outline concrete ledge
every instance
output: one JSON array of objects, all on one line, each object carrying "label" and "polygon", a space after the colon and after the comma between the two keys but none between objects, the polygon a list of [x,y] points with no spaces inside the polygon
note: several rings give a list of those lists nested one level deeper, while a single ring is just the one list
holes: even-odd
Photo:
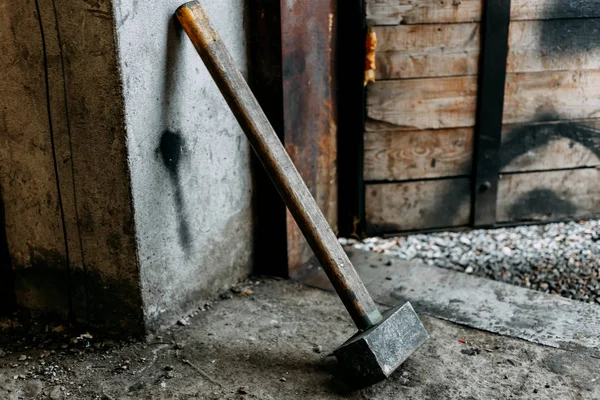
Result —
[{"label": "concrete ledge", "polygon": [[[571,350],[575,349],[589,352],[596,357],[600,357],[600,310],[598,306],[543,293],[454,271],[392,259],[384,255],[347,248],[350,258],[374,299],[380,304],[391,307],[407,301],[411,302],[417,312],[483,330],[557,348]],[[299,280],[308,285],[327,290],[333,290],[320,268],[314,268]]]}]

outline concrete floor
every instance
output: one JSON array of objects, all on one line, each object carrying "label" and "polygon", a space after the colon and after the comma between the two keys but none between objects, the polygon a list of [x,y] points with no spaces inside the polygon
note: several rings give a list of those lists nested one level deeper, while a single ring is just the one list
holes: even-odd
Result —
[{"label": "concrete floor", "polygon": [[246,283],[237,294],[231,293],[188,320],[188,325],[176,326],[145,343],[119,343],[86,338],[65,348],[71,334],[62,341],[48,341],[43,347],[23,348],[32,345],[27,339],[3,349],[15,351],[0,358],[0,399],[40,398],[115,399],[420,399],[600,399],[600,359],[582,349],[562,350],[474,329],[426,316],[421,317],[432,338],[400,368],[389,380],[363,390],[351,390],[337,374],[336,360],[326,355],[355,332],[349,318],[335,294],[287,281],[259,280]]}]

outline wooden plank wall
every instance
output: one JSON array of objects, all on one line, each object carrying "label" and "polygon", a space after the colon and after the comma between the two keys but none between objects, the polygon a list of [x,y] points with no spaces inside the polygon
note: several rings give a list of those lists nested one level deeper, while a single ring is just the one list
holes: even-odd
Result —
[{"label": "wooden plank wall", "polygon": [[[367,20],[378,37],[376,81],[367,88],[365,139],[366,225],[368,234],[469,225],[473,145],[480,51],[481,0],[445,1],[371,0],[366,2]],[[512,0],[501,154],[501,171],[497,207],[498,223],[583,217],[600,214],[600,188],[597,169],[600,165],[600,0],[584,0],[564,2],[550,0]]]}]

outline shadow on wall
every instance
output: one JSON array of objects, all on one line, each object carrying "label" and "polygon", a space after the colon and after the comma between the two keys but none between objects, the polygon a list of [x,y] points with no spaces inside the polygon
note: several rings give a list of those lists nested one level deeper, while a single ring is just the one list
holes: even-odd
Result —
[{"label": "shadow on wall", "polygon": [[501,169],[509,165],[514,160],[520,156],[532,150],[546,146],[552,141],[563,139],[569,139],[570,141],[579,143],[595,154],[600,161],[600,132],[593,127],[583,123],[566,121],[559,123],[542,123],[545,121],[561,121],[561,116],[554,114],[542,114],[529,124],[524,124],[516,127],[508,133],[503,141],[501,151]]},{"label": "shadow on wall", "polygon": [[174,202],[178,221],[178,234],[179,242],[185,252],[189,251],[191,243],[191,237],[190,228],[187,219],[187,215],[183,195],[183,188],[181,182],[180,168],[182,159],[185,155],[184,149],[185,143],[184,139],[180,132],[174,132],[167,130],[162,133],[158,150],[162,160],[163,165],[167,169],[174,192]]},{"label": "shadow on wall", "polygon": [[11,261],[9,252],[8,243],[5,226],[5,211],[2,193],[2,189],[0,186],[0,315],[8,315],[14,310],[15,302],[15,296],[13,284],[14,280]]},{"label": "shadow on wall", "polygon": [[[567,121],[561,122],[561,116],[554,114],[544,114],[539,116],[533,121],[517,126],[505,135],[500,151],[500,171],[509,165],[515,160],[526,153],[542,148],[551,142],[562,139],[566,139],[580,144],[596,155],[600,161],[600,132],[593,127],[583,123]],[[512,220],[517,221],[531,220],[537,216],[550,217],[555,219],[575,217],[578,211],[577,206],[568,199],[564,199],[558,194],[549,189],[543,188],[536,188],[531,191],[512,201],[509,211]],[[464,203],[469,198],[469,194],[449,181],[441,202],[444,206],[433,212],[427,222],[427,226],[434,228],[439,221],[448,221],[448,215],[456,215]],[[554,121],[545,123],[543,121]]]},{"label": "shadow on wall", "polygon": [[[572,57],[583,54],[587,52],[600,49],[600,40],[590,40],[591,37],[600,37],[600,19],[594,18],[581,18],[569,20],[560,20],[560,24],[556,23],[556,20],[541,21],[541,35],[540,48],[543,54],[547,55],[549,58]],[[594,5],[600,9],[600,0]]]},{"label": "shadow on wall", "polygon": [[[598,17],[598,12],[600,9],[600,0],[552,0],[547,2],[548,6],[545,10],[543,20],[562,19],[566,23],[570,23],[566,18],[576,18],[572,20],[576,29],[575,34],[579,38],[570,39],[574,32],[565,29],[553,31],[544,28],[550,28],[550,24],[546,24],[542,29],[542,45],[544,49],[553,51],[553,55],[580,53],[590,49],[587,43],[584,47],[581,41],[585,40],[589,41],[589,37],[587,38],[580,36],[576,32],[586,32],[584,28],[589,27],[588,23],[598,25],[594,20],[576,17]],[[593,47],[598,48],[600,44],[597,44]],[[570,50],[569,46],[573,47]]]},{"label": "shadow on wall", "polygon": [[535,218],[547,218],[553,215],[562,215],[567,216],[572,215],[576,215],[577,209],[572,203],[567,200],[559,198],[551,189],[535,189],[514,200],[509,208],[508,212],[514,220],[523,220]]},{"label": "shadow on wall", "polygon": [[177,231],[179,243],[185,254],[189,255],[191,248],[192,240],[187,209],[185,203],[181,168],[186,156],[185,149],[186,145],[185,140],[180,130],[174,127],[180,116],[177,107],[177,84],[176,79],[178,66],[181,61],[182,40],[185,39],[183,31],[176,18],[172,16],[169,21],[166,48],[166,62],[164,73],[162,120],[166,127],[160,137],[156,152],[160,156],[163,166],[167,170],[174,193],[174,203],[177,220]]}]

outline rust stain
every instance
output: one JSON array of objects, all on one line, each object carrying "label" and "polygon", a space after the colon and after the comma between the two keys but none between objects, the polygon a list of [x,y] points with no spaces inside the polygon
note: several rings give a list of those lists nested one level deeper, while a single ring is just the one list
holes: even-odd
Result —
[{"label": "rust stain", "polygon": [[376,53],[377,39],[376,32],[371,28],[369,28],[367,33],[366,42],[366,48],[365,71],[364,83],[365,87],[369,82],[375,82],[376,58]]},{"label": "rust stain", "polygon": [[[336,2],[332,0],[318,0],[311,2],[302,2],[295,0],[286,0],[281,10],[282,32],[283,112],[285,121],[284,132],[284,143],[294,163],[329,222],[335,227],[337,216],[337,172],[336,168],[337,150],[336,141],[337,127],[336,92],[335,88]],[[315,258],[290,215],[288,213],[288,265],[291,272]]]}]

